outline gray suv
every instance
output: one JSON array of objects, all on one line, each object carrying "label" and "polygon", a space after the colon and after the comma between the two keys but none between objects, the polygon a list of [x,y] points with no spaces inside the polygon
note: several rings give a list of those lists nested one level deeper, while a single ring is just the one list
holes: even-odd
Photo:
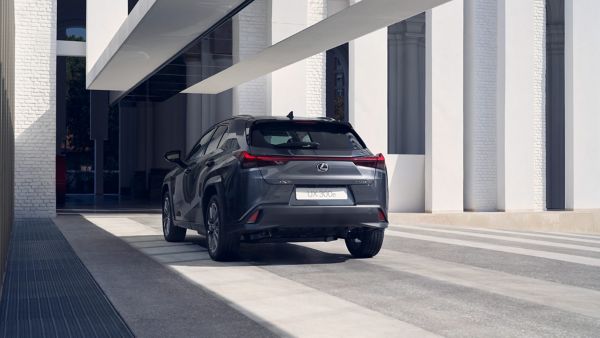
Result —
[{"label": "gray suv", "polygon": [[292,118],[291,114],[288,118],[240,116],[218,123],[204,134],[186,157],[182,158],[180,150],[166,153],[164,159],[177,165],[165,178],[163,188],[163,231],[165,239],[171,243],[185,240],[186,229],[194,230],[207,238],[208,252],[213,260],[228,260],[235,257],[240,243],[330,241],[343,238],[350,253],[355,257],[366,258],[375,256],[380,250],[387,225],[387,175],[384,156],[372,154],[350,124],[325,118],[317,119]]}]

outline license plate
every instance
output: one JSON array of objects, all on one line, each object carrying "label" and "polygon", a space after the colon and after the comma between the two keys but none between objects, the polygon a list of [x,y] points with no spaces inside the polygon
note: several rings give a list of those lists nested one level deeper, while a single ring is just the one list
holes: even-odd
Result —
[{"label": "license plate", "polygon": [[346,200],[348,197],[347,188],[296,188],[296,199],[299,200]]}]

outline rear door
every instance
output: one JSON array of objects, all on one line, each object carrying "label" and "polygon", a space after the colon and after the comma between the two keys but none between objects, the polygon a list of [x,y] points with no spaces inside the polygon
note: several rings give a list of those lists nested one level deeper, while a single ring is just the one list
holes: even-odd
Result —
[{"label": "rear door", "polygon": [[174,197],[174,206],[177,220],[182,220],[190,222],[194,222],[193,211],[194,203],[198,202],[194,198],[198,193],[197,179],[201,168],[200,163],[201,159],[205,152],[207,146],[213,134],[215,129],[213,128],[203,135],[196,145],[192,149],[186,158],[186,162],[188,166],[182,173],[177,176],[175,184],[176,186]]},{"label": "rear door", "polygon": [[[377,172],[375,158],[356,133],[348,124],[336,122],[314,121],[270,121],[258,122],[253,125],[250,132],[250,150],[252,154],[280,157],[276,164],[261,166],[261,174],[268,184],[294,185],[294,191],[289,201],[293,204],[355,204],[365,197],[370,201],[378,197],[376,192],[366,188],[373,185]],[[354,196],[360,191],[363,196]]]},{"label": "rear door", "polygon": [[189,212],[192,214],[193,222],[197,224],[204,224],[202,205],[203,194],[208,175],[211,170],[216,163],[216,157],[223,151],[217,147],[220,141],[227,129],[227,125],[219,125],[216,129],[212,136],[210,141],[206,147],[204,153],[198,161],[194,179],[196,183],[197,191],[191,199],[192,210]]}]

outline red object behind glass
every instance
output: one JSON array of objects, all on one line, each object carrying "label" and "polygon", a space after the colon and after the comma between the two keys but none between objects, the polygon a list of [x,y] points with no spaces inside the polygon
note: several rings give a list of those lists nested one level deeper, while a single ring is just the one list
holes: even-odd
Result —
[{"label": "red object behind glass", "polygon": [[67,184],[66,173],[66,156],[56,155],[56,194],[57,204],[61,205],[64,204],[65,200]]}]

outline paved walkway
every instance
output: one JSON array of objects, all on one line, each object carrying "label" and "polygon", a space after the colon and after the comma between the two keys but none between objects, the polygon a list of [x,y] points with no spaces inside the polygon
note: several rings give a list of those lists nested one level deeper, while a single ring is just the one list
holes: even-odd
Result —
[{"label": "paved walkway", "polygon": [[[457,337],[595,337],[600,331],[600,236],[450,227],[446,226],[413,226],[392,224],[387,231],[383,251],[374,259],[352,259],[348,254],[343,242],[258,245],[242,245],[241,261],[229,263],[215,263],[208,257],[203,239],[190,231],[184,243],[166,243],[162,237],[160,215],[96,215],[77,220],[72,218],[73,225],[60,227],[93,274],[98,273],[98,282],[106,291],[114,282],[101,276],[106,273],[87,264],[99,258],[82,256],[91,251],[88,245],[76,245],[100,230],[108,237],[119,238],[131,249],[166,268],[162,275],[180,275],[188,281],[188,288],[197,293],[216,295],[219,300],[277,334],[304,337],[410,337],[438,336]],[[196,311],[183,304],[181,308],[189,316],[216,305],[201,301]],[[129,324],[127,311],[121,311],[118,294],[106,292]],[[254,327],[243,332],[258,336],[265,334]],[[163,321],[165,327],[178,327]],[[67,220],[58,218],[59,224]],[[225,319],[214,318],[219,323]]]},{"label": "paved walkway", "polygon": [[[5,336],[43,335],[64,336],[114,336],[130,334],[124,327],[117,331],[120,321],[96,284],[100,286],[134,334],[141,337],[257,337],[280,336],[322,337],[422,337],[435,336],[458,337],[596,337],[600,331],[600,236],[547,232],[390,224],[382,252],[374,259],[351,259],[342,241],[323,243],[243,245],[239,262],[214,263],[206,252],[204,239],[190,231],[183,243],[166,243],[162,237],[160,215],[142,214],[89,214],[57,217],[54,221],[64,236],[46,221],[21,221],[16,228],[4,304],[0,307],[3,322],[0,331]],[[41,315],[56,312],[55,320],[41,320]]]},{"label": "paved walkway", "polygon": [[133,337],[131,331],[111,304],[53,222],[48,219],[27,219],[16,221],[13,231],[5,279],[0,306],[0,336],[5,337]]}]

